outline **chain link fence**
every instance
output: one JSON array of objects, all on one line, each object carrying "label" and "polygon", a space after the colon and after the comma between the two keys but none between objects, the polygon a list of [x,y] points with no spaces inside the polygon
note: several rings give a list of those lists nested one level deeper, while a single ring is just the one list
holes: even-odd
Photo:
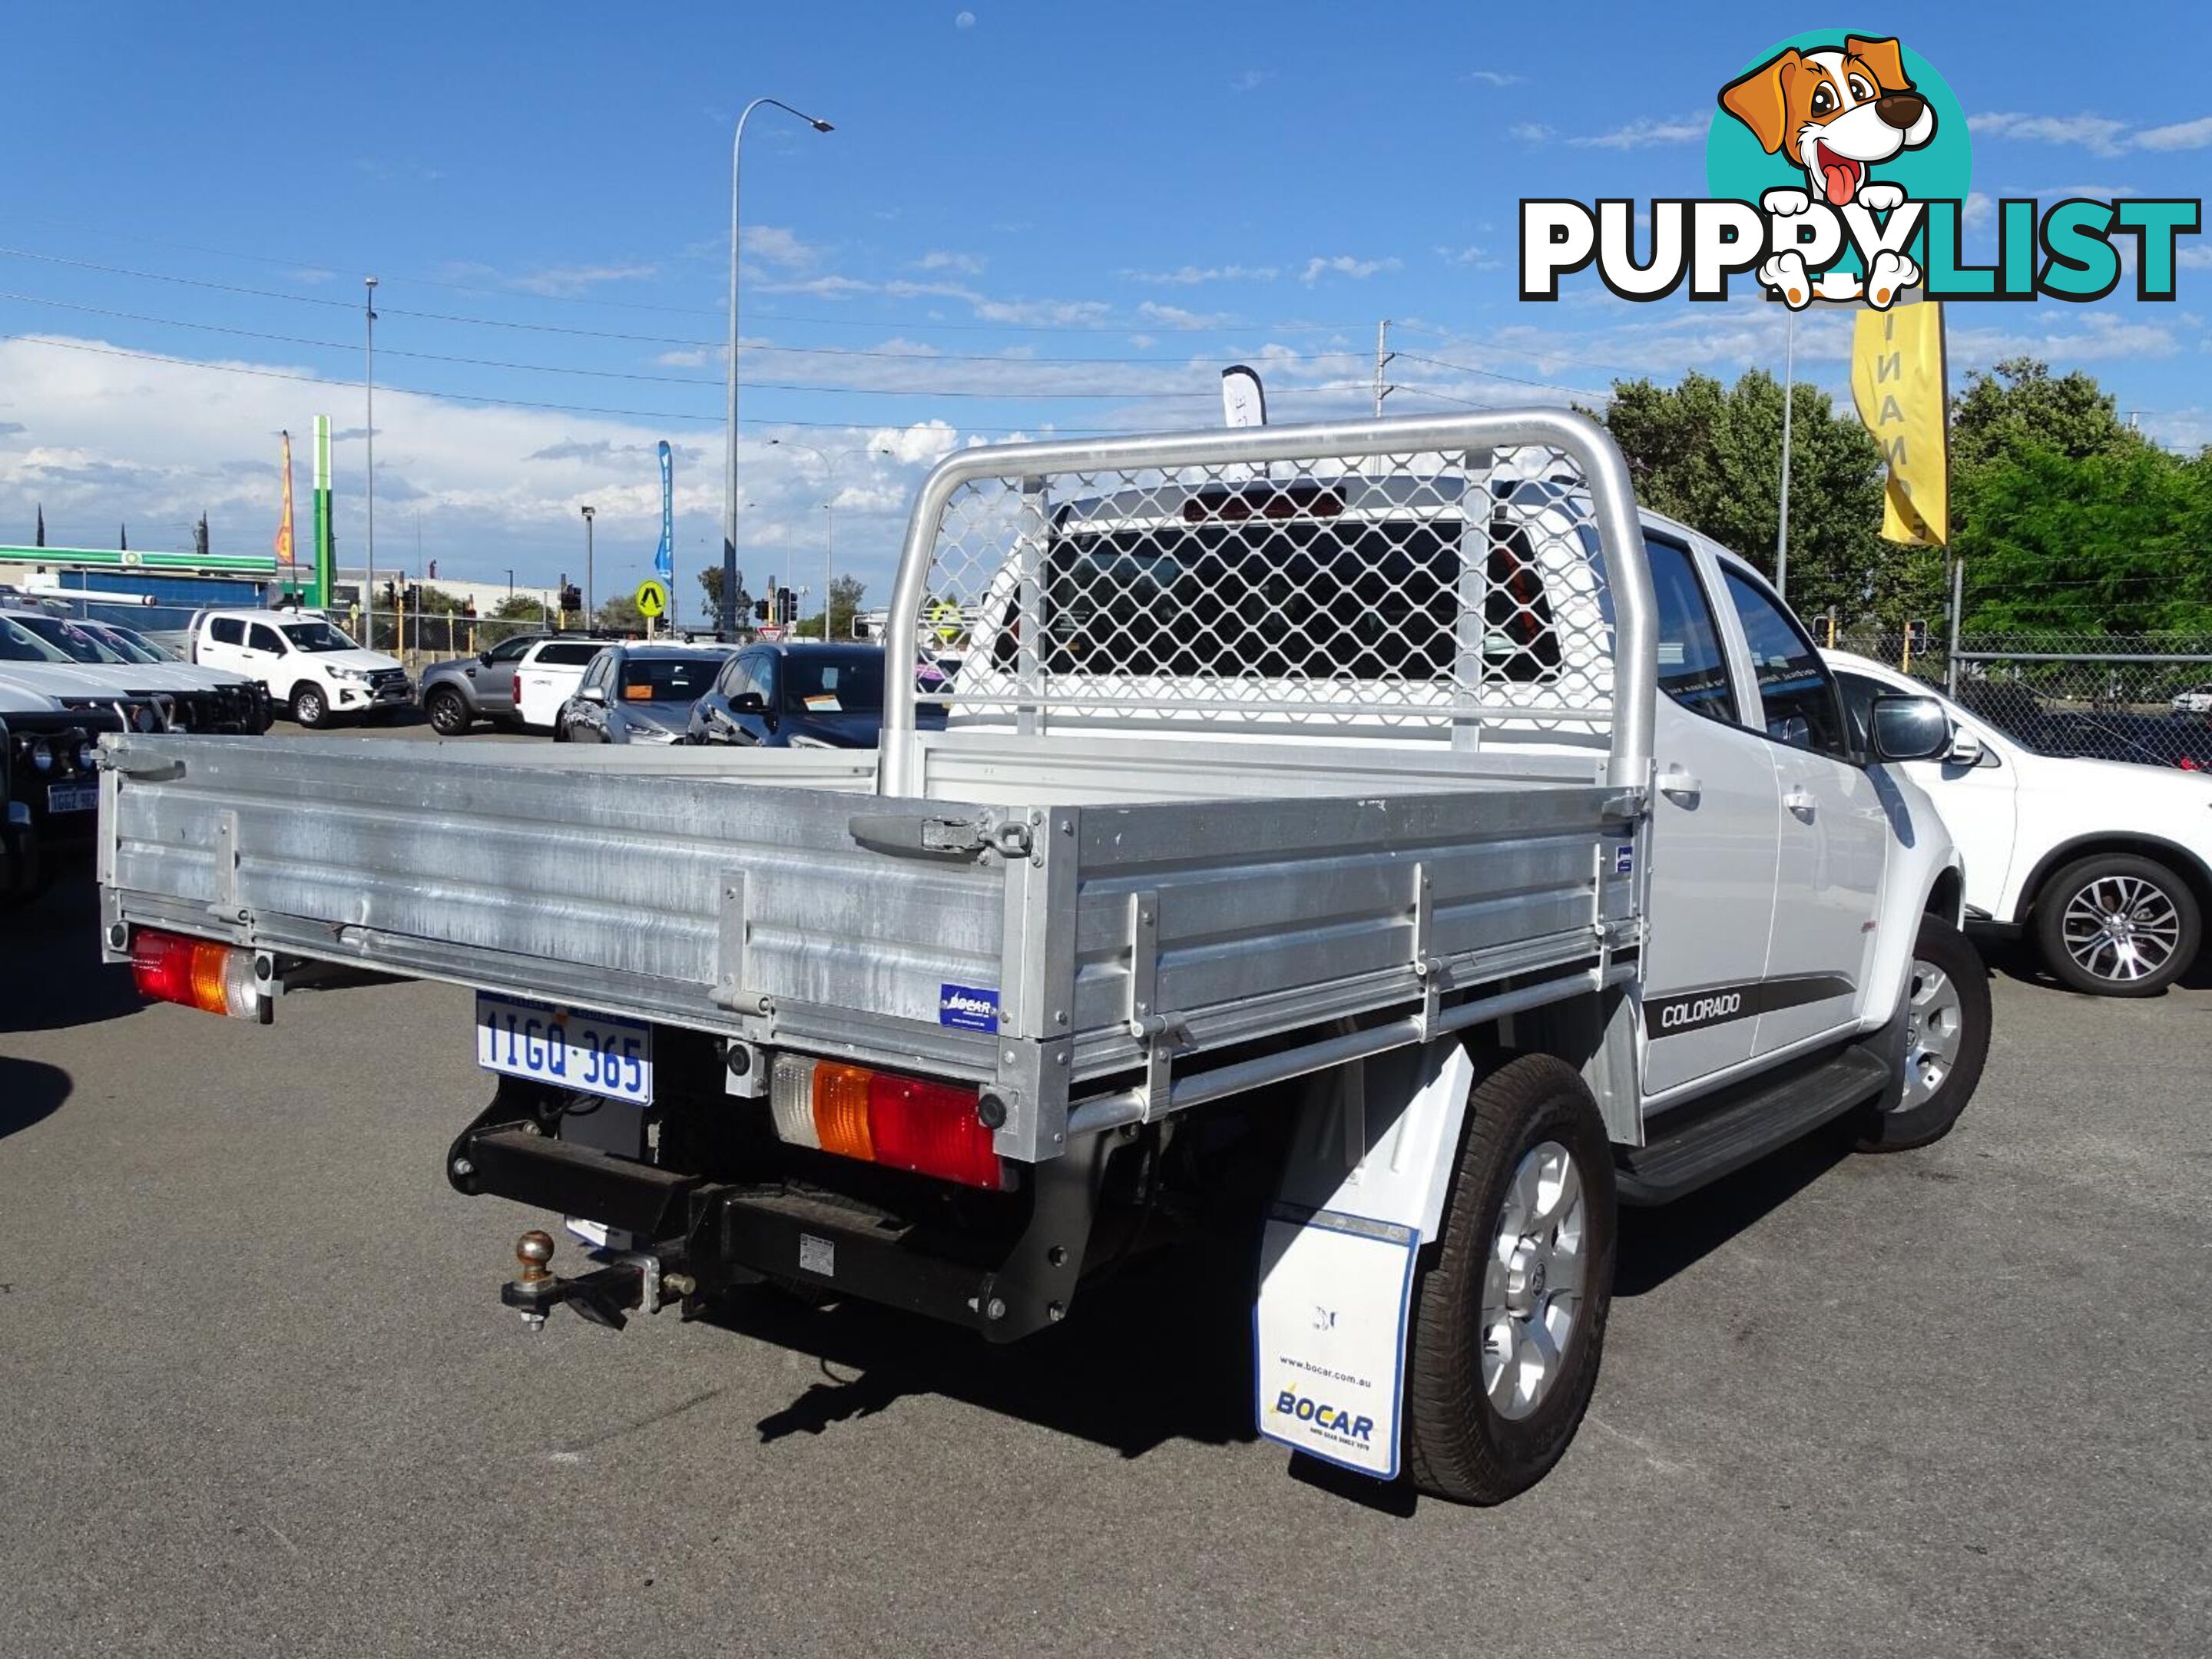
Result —
[{"label": "chain link fence", "polygon": [[1834,647],[1867,656],[1926,680],[1996,727],[2040,752],[2212,770],[2212,636],[2164,635],[1970,634],[1962,635],[1954,657],[1944,639],[1891,631],[1845,630],[1834,637]]}]

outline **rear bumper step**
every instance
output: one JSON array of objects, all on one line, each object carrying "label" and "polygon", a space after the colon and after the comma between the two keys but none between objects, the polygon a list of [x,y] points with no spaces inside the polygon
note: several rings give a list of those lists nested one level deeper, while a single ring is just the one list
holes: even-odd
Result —
[{"label": "rear bumper step", "polygon": [[1854,1044],[1806,1068],[1792,1067],[1754,1080],[1752,1087],[1704,1110],[1698,1103],[1683,1109],[1685,1121],[1674,1127],[1661,1119],[1662,1134],[1640,1148],[1622,1148],[1616,1152],[1616,1190],[1621,1203],[1649,1206],[1670,1202],[1747,1164],[1878,1097],[1895,1082],[1892,1069],[1866,1048]]},{"label": "rear bumper step", "polygon": [[455,1142],[447,1161],[449,1182],[465,1194],[495,1196],[626,1230],[665,1267],[687,1273],[703,1291],[773,1276],[970,1328],[994,1342],[1016,1340],[1060,1318],[1075,1290],[1103,1165],[1105,1138],[1099,1138],[1091,1155],[1065,1158],[1036,1170],[1031,1218],[1002,1261],[983,1267],[929,1253],[916,1245],[916,1230],[879,1214],[801,1194],[716,1183],[548,1137],[527,1123],[508,1121],[473,1126]]}]

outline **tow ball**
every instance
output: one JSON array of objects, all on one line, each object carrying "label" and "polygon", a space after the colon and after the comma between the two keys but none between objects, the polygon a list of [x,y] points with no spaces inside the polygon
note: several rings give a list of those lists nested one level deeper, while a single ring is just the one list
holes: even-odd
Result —
[{"label": "tow ball", "polygon": [[526,1327],[534,1333],[543,1329],[549,1312],[565,1303],[588,1322],[614,1330],[623,1329],[631,1310],[656,1313],[672,1300],[678,1300],[695,1292],[696,1282],[690,1274],[664,1271],[659,1257],[641,1251],[594,1252],[593,1259],[604,1264],[591,1272],[564,1279],[550,1268],[556,1243],[547,1232],[534,1229],[521,1235],[514,1249],[520,1275],[501,1287],[501,1304],[519,1311]]}]

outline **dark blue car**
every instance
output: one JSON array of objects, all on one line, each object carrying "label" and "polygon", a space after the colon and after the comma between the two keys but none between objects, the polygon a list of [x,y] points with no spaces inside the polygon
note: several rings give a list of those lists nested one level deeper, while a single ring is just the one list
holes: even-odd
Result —
[{"label": "dark blue car", "polygon": [[[691,743],[850,749],[876,747],[883,714],[885,657],[882,648],[866,644],[757,643],[738,652],[692,709],[688,734]],[[942,724],[942,711],[924,707],[917,722],[925,726]]]}]

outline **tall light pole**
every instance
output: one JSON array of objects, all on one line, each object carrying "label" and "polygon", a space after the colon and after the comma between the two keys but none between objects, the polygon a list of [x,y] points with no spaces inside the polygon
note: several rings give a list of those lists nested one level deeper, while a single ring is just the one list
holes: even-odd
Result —
[{"label": "tall light pole", "polygon": [[365,278],[365,336],[366,492],[367,523],[366,546],[367,566],[362,591],[367,597],[374,580],[375,566],[374,441],[374,324],[377,318],[374,307],[374,295],[379,279],[370,275]]},{"label": "tall light pole", "polygon": [[723,580],[720,626],[725,635],[734,639],[737,625],[737,594],[738,578],[736,550],[739,425],[739,272],[740,236],[739,192],[742,137],[750,115],[764,104],[786,111],[822,133],[832,131],[832,125],[771,97],[754,99],[741,112],[735,125],[732,144],[731,203],[729,309],[725,487],[722,562]]},{"label": "tall light pole", "polygon": [[836,472],[838,462],[855,456],[872,454],[891,457],[895,452],[884,447],[861,447],[830,453],[811,445],[793,442],[779,438],[769,440],[771,446],[789,447],[811,453],[823,462],[830,499],[819,504],[826,514],[823,642],[831,641],[832,593],[834,587],[834,508],[836,498]]},{"label": "tall light pole", "polygon": [[586,562],[585,592],[585,624],[587,630],[592,627],[595,613],[593,569],[594,536],[593,525],[595,508],[588,504],[580,507],[586,533]]}]

